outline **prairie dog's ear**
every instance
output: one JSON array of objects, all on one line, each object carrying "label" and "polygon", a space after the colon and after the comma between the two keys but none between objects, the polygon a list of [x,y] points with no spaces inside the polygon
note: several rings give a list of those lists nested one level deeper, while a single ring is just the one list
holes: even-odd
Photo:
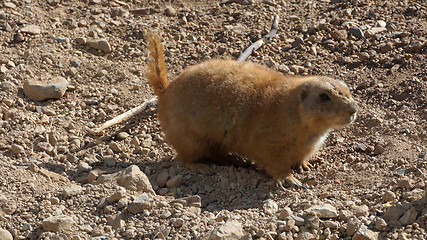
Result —
[{"label": "prairie dog's ear", "polygon": [[299,94],[299,98],[301,102],[304,101],[307,97],[309,93],[308,90],[308,86],[306,84],[302,84],[300,88]]}]

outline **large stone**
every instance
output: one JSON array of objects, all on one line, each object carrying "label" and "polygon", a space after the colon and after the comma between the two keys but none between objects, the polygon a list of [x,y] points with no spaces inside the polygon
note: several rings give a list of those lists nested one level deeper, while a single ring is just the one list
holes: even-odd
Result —
[{"label": "large stone", "polygon": [[383,231],[387,226],[387,224],[385,220],[379,217],[378,216],[375,220],[375,228],[380,231]]},{"label": "large stone", "polygon": [[370,29],[366,31],[366,32],[365,36],[369,38],[373,37],[377,34],[387,30],[385,27],[374,27]]},{"label": "large stone", "polygon": [[388,202],[393,201],[396,197],[395,193],[391,191],[388,190],[384,192],[382,196],[382,200],[386,202]]},{"label": "large stone", "polygon": [[23,154],[25,151],[24,147],[21,147],[23,146],[17,144],[13,144],[11,147],[12,152],[15,154]]},{"label": "large stone", "polygon": [[61,77],[54,77],[45,83],[37,81],[26,81],[23,88],[25,95],[32,100],[39,101],[43,101],[47,99],[60,99],[65,93],[69,84],[65,78]]},{"label": "large stone", "polygon": [[168,180],[169,176],[168,172],[166,171],[164,171],[158,175],[156,179],[157,185],[160,187],[164,187],[166,184]]},{"label": "large stone", "polygon": [[362,216],[367,216],[369,212],[369,210],[368,206],[364,205],[360,206],[354,206],[352,209],[353,212],[357,217]]},{"label": "large stone", "polygon": [[284,220],[293,215],[292,211],[289,207],[285,207],[279,214],[278,218],[281,220]]},{"label": "large stone", "polygon": [[52,154],[54,149],[54,148],[50,143],[46,142],[40,142],[36,145],[36,149],[39,151],[46,152],[48,154]]},{"label": "large stone", "polygon": [[135,214],[136,213],[143,212],[143,210],[147,209],[151,209],[155,204],[154,200],[151,198],[145,193],[144,193],[139,196],[131,203],[127,206],[128,211]]},{"label": "large stone", "polygon": [[88,45],[93,48],[104,52],[107,53],[111,52],[112,50],[112,48],[108,40],[104,39],[99,39],[101,40],[89,41],[88,40]]},{"label": "large stone", "polygon": [[264,212],[270,215],[273,215],[278,212],[278,204],[273,200],[269,199],[265,201],[263,206]]},{"label": "large stone", "polygon": [[55,232],[60,231],[66,231],[71,229],[72,225],[76,224],[75,223],[74,221],[71,217],[63,215],[59,215],[61,216],[55,216],[47,218],[42,221],[42,227],[47,231],[51,231]]},{"label": "large stone", "polygon": [[292,231],[293,228],[294,230],[295,224],[295,220],[293,218],[289,218],[286,222],[285,227],[284,226],[285,231]]},{"label": "large stone", "polygon": [[378,238],[378,233],[372,231],[367,228],[366,226],[362,225],[356,232],[353,236],[352,240],[377,240]]},{"label": "large stone", "polygon": [[8,231],[4,229],[0,229],[0,239],[3,240],[13,240],[13,238],[12,234]]},{"label": "large stone", "polygon": [[360,28],[352,27],[348,30],[351,35],[355,36],[355,37],[360,39],[365,37],[363,32]]},{"label": "large stone", "polygon": [[136,191],[151,192],[149,193],[155,194],[155,193],[149,180],[147,176],[140,170],[138,166],[134,165],[131,165],[122,172],[118,179],[118,183],[122,186],[129,190]]},{"label": "large stone", "polygon": [[321,205],[317,205],[313,206],[306,210],[307,213],[314,213],[319,216],[318,217],[322,219],[333,218],[337,218],[338,216],[338,214],[336,208],[329,204],[323,204]]},{"label": "large stone", "polygon": [[126,190],[123,188],[120,189],[111,195],[107,198],[107,201],[110,203],[118,202],[120,199],[124,198],[126,194]]},{"label": "large stone", "polygon": [[230,221],[229,221],[214,229],[208,239],[211,240],[236,240],[241,239],[244,235],[243,229],[242,225],[238,222],[234,220]]},{"label": "large stone", "polygon": [[403,194],[403,198],[409,202],[417,201],[421,199],[422,199],[425,194],[425,191],[422,189],[414,189],[413,191],[407,192]]},{"label": "large stone", "polygon": [[360,221],[357,219],[351,219],[347,224],[346,234],[349,236],[353,236],[359,228],[361,225]]},{"label": "large stone", "polygon": [[84,190],[83,189],[80,185],[73,184],[69,186],[63,188],[62,193],[66,198],[77,195],[82,194],[80,193]]},{"label": "large stone", "polygon": [[330,33],[330,34],[333,39],[337,41],[343,41],[347,39],[348,35],[347,36],[347,31],[345,30],[335,30]]},{"label": "large stone", "polygon": [[40,34],[41,32],[41,28],[39,26],[35,25],[30,25],[23,27],[21,30],[22,33],[26,33],[34,35]]},{"label": "large stone", "polygon": [[385,219],[390,221],[393,220],[397,220],[401,217],[403,213],[403,209],[401,207],[395,206],[391,206],[386,209],[384,216]]},{"label": "large stone", "polygon": [[166,186],[169,188],[175,188],[181,186],[184,181],[185,180],[183,176],[179,174],[175,176],[170,179],[166,182]]},{"label": "large stone", "polygon": [[418,214],[415,208],[413,206],[411,209],[407,210],[399,220],[399,222],[403,225],[408,225],[413,223],[416,219]]},{"label": "large stone", "polygon": [[165,15],[169,17],[173,17],[176,16],[176,12],[175,8],[174,8],[170,6],[169,6],[165,8]]},{"label": "large stone", "polygon": [[107,219],[107,224],[113,227],[113,229],[117,229],[121,228],[125,226],[125,222],[121,213],[119,213],[112,216],[109,216]]},{"label": "large stone", "polygon": [[296,239],[297,240],[315,240],[317,239],[315,235],[307,231],[303,231],[299,233]]}]

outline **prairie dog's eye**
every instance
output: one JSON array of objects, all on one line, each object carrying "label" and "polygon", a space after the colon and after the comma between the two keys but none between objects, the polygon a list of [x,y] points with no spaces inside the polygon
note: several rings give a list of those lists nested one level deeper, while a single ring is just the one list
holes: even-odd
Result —
[{"label": "prairie dog's eye", "polygon": [[329,96],[328,95],[323,93],[324,94],[320,94],[320,97],[321,101],[326,102],[330,101],[331,100]]}]

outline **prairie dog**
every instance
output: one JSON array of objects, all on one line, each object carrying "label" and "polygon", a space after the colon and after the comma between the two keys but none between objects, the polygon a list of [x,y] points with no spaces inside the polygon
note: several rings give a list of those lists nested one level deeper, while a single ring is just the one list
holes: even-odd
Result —
[{"label": "prairie dog", "polygon": [[309,169],[308,160],[321,145],[330,130],[344,127],[356,119],[357,105],[345,83],[328,77],[316,76],[288,76],[254,63],[229,60],[209,60],[187,68],[178,75],[174,81],[168,83],[166,65],[163,58],[163,49],[158,36],[148,33],[149,50],[152,57],[148,67],[148,78],[158,98],[158,117],[167,142],[173,146],[177,153],[177,159],[192,169],[207,170],[201,160],[209,159],[216,160],[225,159],[229,153],[236,153],[246,157],[278,181],[280,187],[283,179],[297,186],[304,186],[292,174],[292,168]]}]

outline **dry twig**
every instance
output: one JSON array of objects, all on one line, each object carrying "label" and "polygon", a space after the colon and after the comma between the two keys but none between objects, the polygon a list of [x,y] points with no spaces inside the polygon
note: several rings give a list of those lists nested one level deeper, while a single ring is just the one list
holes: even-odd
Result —
[{"label": "dry twig", "polygon": [[90,131],[91,134],[96,135],[101,135],[103,130],[111,126],[122,122],[130,118],[139,114],[144,111],[147,107],[149,107],[157,105],[157,97],[155,97],[147,101],[140,105],[120,115],[115,117],[112,119],[106,122],[102,125],[99,127],[95,129]]},{"label": "dry twig", "polygon": [[266,43],[272,38],[275,36],[278,29],[278,25],[279,17],[276,15],[275,14],[273,21],[270,31],[260,39],[253,43],[246,49],[243,51],[237,60],[238,62],[242,62],[246,60],[252,52],[256,50],[261,47],[264,43]]}]

